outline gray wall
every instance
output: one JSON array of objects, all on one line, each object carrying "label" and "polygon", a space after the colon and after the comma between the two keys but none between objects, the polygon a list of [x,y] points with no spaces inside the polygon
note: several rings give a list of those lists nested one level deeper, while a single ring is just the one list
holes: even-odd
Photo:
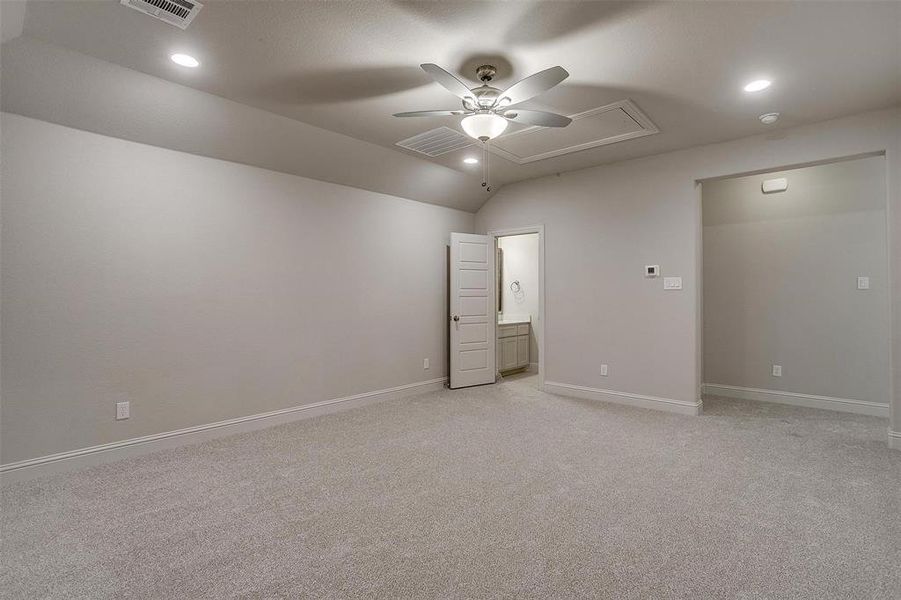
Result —
[{"label": "gray wall", "polygon": [[[699,227],[690,175],[678,168],[655,168],[661,161],[638,160],[505,186],[476,215],[480,232],[545,224],[545,286],[544,359],[545,381],[695,402],[696,397],[694,296],[691,289],[696,285],[695,238]],[[663,292],[661,279],[646,279],[643,274],[645,264],[660,264],[665,275],[682,275],[686,289],[680,292]],[[688,195],[668,194],[678,182],[688,183]],[[609,364],[609,376],[600,376],[600,364]]]},{"label": "gray wall", "polygon": [[[901,257],[901,111],[893,108],[757,136],[531,180],[504,187],[477,212],[476,227],[481,231],[545,224],[546,310],[544,357],[547,381],[691,401],[700,396],[702,353],[700,265],[701,254],[701,180],[881,151],[885,150],[890,236],[890,257]],[[892,366],[894,381],[901,382],[901,259],[889,262],[892,292]],[[664,275],[683,276],[682,292],[663,292],[661,280],[644,279],[641,271],[644,264],[660,264]],[[901,432],[901,383],[892,388],[891,428]],[[599,364],[610,363],[610,376],[600,377]]]},{"label": "gray wall", "polygon": [[[885,160],[882,156],[799,169],[709,182],[703,185],[703,278],[704,368],[705,382],[889,403],[889,291],[887,275]],[[785,176],[790,184],[786,193],[762,194],[761,181]],[[857,290],[857,276],[869,276],[870,290]],[[772,377],[772,364],[782,365],[783,377]]]},{"label": "gray wall", "polygon": [[[445,247],[451,231],[473,231],[472,214],[375,193],[102,136],[5,113],[2,117],[2,422],[2,462],[6,463],[63,451],[445,376]],[[115,422],[114,403],[130,400],[131,420]],[[430,357],[432,369],[422,370],[424,357]]]},{"label": "gray wall", "polygon": [[178,84],[25,36],[3,44],[0,90],[3,111],[115,137],[408,198],[475,212],[486,195],[476,174],[459,171],[392,149],[357,139]]}]

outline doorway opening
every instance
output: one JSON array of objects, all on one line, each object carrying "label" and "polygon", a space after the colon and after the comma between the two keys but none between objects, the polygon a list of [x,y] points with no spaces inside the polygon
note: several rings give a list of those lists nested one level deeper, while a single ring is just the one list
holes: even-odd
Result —
[{"label": "doorway opening", "polygon": [[888,418],[891,393],[890,360],[890,285],[888,263],[886,170],[884,155],[879,154],[784,170],[703,181],[701,188],[702,237],[701,356],[701,388],[705,398],[716,397],[770,402],[862,414]]},{"label": "doorway opening", "polygon": [[[455,389],[496,383],[502,373],[537,371],[537,388],[544,390],[546,353],[544,343],[545,319],[545,249],[543,225],[515,229],[492,231],[487,234],[451,233],[448,251],[448,387]],[[506,257],[498,270],[497,258],[507,247]],[[499,331],[505,341],[499,346]],[[500,288],[505,288],[507,293],[500,296]],[[519,246],[529,247],[527,252]]]},{"label": "doorway opening", "polygon": [[495,256],[495,271],[496,367],[499,378],[515,376],[522,374],[537,374],[537,386],[543,390],[544,372],[544,275],[543,226],[488,232],[494,240]]}]

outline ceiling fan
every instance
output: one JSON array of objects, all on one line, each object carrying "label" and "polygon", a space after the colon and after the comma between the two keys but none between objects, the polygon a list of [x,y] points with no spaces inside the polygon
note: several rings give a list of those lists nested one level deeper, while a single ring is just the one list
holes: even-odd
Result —
[{"label": "ceiling fan", "polygon": [[489,84],[496,74],[496,68],[490,64],[478,67],[477,76],[483,85],[471,89],[449,72],[434,64],[428,63],[419,66],[438,83],[462,100],[462,110],[433,110],[395,113],[397,117],[464,116],[460,124],[469,136],[485,142],[502,134],[510,122],[546,127],[565,127],[571,123],[571,118],[550,112],[514,108],[514,106],[532,98],[552,88],[568,77],[569,73],[560,66],[551,67],[523,79],[503,91]]}]

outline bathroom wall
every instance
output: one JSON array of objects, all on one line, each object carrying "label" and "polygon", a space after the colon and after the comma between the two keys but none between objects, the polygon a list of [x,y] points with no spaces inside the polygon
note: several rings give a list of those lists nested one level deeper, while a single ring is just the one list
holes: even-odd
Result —
[{"label": "bathroom wall", "polygon": [[[535,233],[498,238],[498,245],[503,252],[503,281],[501,282],[503,314],[510,316],[529,315],[533,322],[537,321],[539,313],[539,236]],[[538,327],[532,326],[530,362],[537,363],[539,354],[536,331]],[[512,281],[519,281],[520,291],[515,293],[511,288]]]}]

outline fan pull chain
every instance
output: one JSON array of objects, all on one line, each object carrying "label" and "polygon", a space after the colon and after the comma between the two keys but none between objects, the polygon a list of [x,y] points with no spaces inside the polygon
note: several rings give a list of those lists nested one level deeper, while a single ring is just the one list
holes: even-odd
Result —
[{"label": "fan pull chain", "polygon": [[489,158],[488,143],[487,139],[483,144],[483,154],[482,158],[483,172],[483,178],[482,187],[484,187],[486,192],[490,192],[491,189],[488,181],[489,177]]}]

